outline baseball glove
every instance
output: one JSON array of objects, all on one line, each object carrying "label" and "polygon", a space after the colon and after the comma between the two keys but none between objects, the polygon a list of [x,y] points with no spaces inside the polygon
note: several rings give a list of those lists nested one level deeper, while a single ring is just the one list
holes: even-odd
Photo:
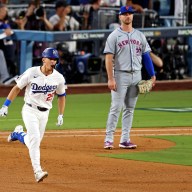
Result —
[{"label": "baseball glove", "polygon": [[139,91],[140,94],[144,94],[150,92],[153,86],[153,82],[150,78],[150,80],[143,80],[138,83],[138,87]]}]

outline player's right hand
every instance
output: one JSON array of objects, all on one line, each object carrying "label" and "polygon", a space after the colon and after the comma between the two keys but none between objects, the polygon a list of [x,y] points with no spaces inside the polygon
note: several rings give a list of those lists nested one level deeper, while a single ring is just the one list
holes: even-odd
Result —
[{"label": "player's right hand", "polygon": [[110,79],[112,80],[108,80],[108,86],[110,90],[116,91],[117,89],[116,83],[115,79]]},{"label": "player's right hand", "polygon": [[1,109],[0,110],[0,117],[6,117],[8,113],[8,107],[4,105],[3,105]]}]

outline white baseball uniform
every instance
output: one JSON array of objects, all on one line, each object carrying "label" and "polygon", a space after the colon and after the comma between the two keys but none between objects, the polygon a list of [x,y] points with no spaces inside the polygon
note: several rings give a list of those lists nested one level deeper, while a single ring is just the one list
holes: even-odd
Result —
[{"label": "white baseball uniform", "polygon": [[52,102],[55,94],[61,96],[65,95],[65,89],[66,89],[64,77],[58,72],[54,69],[52,74],[47,76],[42,73],[39,66],[37,67],[32,67],[27,70],[16,80],[17,86],[21,89],[25,87],[25,94],[24,99],[25,103],[22,109],[22,116],[25,126],[27,130],[27,134],[24,137],[24,141],[29,150],[29,152],[34,172],[41,170],[40,161],[40,144],[43,137],[48,119],[50,109],[52,108]]}]

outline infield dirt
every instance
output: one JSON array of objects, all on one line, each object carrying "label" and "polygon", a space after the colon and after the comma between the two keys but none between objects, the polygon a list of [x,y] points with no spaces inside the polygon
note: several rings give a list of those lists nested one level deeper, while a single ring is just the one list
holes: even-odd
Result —
[{"label": "infield dirt", "polygon": [[9,133],[5,132],[1,133],[0,138],[0,151],[1,155],[0,162],[1,166],[0,179],[0,191],[11,192],[28,192],[32,191],[39,192],[104,192],[108,191],[115,192],[176,192],[188,192],[192,191],[192,185],[191,181],[192,175],[192,166],[171,165],[167,164],[146,162],[100,157],[99,154],[109,154],[126,153],[142,151],[154,151],[164,149],[175,145],[174,143],[164,140],[143,137],[148,135],[171,134],[183,134],[192,135],[192,129],[188,128],[171,128],[167,129],[162,129],[133,129],[132,134],[132,141],[138,145],[138,149],[130,150],[119,149],[118,146],[120,132],[117,131],[115,138],[115,150],[103,150],[104,130],[61,131],[47,131],[43,140],[41,147],[41,164],[50,175],[41,183],[36,183],[34,177],[29,157],[27,148],[17,141],[9,144],[6,140]]}]

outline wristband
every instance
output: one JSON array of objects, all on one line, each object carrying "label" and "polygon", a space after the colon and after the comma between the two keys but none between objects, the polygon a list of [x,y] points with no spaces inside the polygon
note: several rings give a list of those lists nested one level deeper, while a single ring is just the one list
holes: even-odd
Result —
[{"label": "wristband", "polygon": [[4,103],[4,105],[8,107],[11,103],[11,100],[7,99],[6,100]]}]

